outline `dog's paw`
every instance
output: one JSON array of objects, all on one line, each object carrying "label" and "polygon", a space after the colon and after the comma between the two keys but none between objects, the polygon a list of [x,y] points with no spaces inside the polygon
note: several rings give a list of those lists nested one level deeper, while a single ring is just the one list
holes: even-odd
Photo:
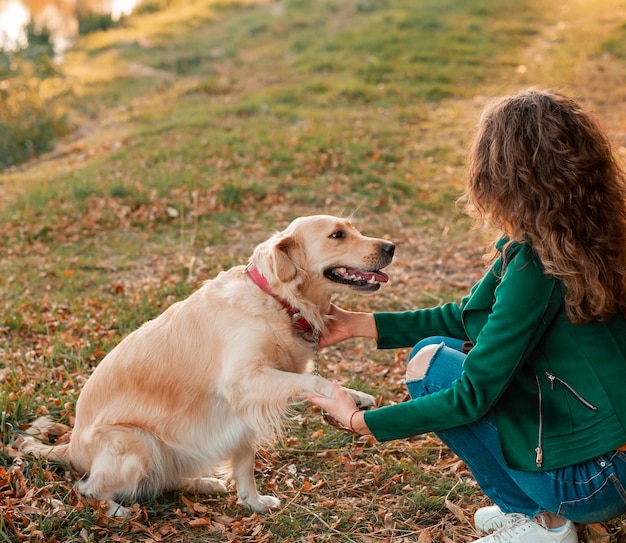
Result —
[{"label": "dog's paw", "polygon": [[121,505],[111,499],[103,499],[100,503],[103,513],[107,516],[113,519],[125,520],[130,519],[138,515],[138,511],[133,510],[133,508],[129,508]]},{"label": "dog's paw", "polygon": [[264,511],[261,512],[266,512],[270,509],[279,508],[282,502],[277,498],[273,496],[267,495],[260,495],[259,498],[264,507]]},{"label": "dog's paw", "polygon": [[249,508],[258,513],[267,513],[271,509],[280,507],[281,503],[279,499],[273,496],[265,495],[259,495],[253,500],[240,500],[240,503],[243,503],[249,507]]},{"label": "dog's paw", "polygon": [[366,393],[359,391],[348,389],[349,393],[354,400],[358,408],[362,410],[366,410],[371,408],[376,405],[376,399],[372,396]]},{"label": "dog's paw", "polygon": [[227,494],[228,490],[224,482],[220,479],[209,477],[198,477],[196,478],[188,478],[183,480],[183,485],[185,489],[194,494],[207,495],[222,495]]}]

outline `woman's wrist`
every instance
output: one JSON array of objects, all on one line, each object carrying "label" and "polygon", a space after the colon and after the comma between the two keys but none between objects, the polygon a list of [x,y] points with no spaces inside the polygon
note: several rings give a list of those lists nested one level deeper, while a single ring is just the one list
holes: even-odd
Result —
[{"label": "woman's wrist", "polygon": [[363,435],[367,435],[372,434],[365,422],[365,410],[356,409],[351,415],[349,422],[349,427],[352,432],[358,434]]},{"label": "woman's wrist", "polygon": [[352,316],[351,329],[352,333],[352,337],[363,337],[377,339],[378,333],[374,317],[372,313],[356,312]]}]

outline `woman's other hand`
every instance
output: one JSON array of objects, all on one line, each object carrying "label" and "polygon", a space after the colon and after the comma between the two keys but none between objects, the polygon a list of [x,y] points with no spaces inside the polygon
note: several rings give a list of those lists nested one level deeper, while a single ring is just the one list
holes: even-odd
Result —
[{"label": "woman's other hand", "polygon": [[344,310],[331,303],[329,314],[329,319],[327,332],[320,337],[320,347],[332,345],[353,337],[364,337],[377,338],[376,324],[372,313],[355,312]]}]

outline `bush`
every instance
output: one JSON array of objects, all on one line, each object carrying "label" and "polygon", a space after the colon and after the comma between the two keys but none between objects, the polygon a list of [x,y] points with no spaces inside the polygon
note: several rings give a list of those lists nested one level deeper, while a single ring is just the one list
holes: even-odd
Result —
[{"label": "bush", "polygon": [[43,152],[51,150],[58,138],[68,133],[69,129],[65,116],[56,105],[57,98],[64,92],[62,80],[52,60],[54,53],[49,34],[45,29],[36,33],[33,25],[27,27],[29,46],[21,50],[9,52],[0,50],[0,170],[27,161]]},{"label": "bush", "polygon": [[68,133],[69,128],[64,115],[56,113],[53,100],[44,99],[43,83],[37,79],[28,81],[17,79],[4,81],[0,93],[0,169],[19,164],[53,148],[55,143],[58,138]]}]

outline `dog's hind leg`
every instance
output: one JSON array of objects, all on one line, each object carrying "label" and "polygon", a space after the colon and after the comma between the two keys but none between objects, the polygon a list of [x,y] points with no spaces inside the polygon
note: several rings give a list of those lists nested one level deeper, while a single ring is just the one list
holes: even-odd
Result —
[{"label": "dog's hind leg", "polygon": [[145,466],[136,456],[130,455],[114,459],[106,452],[94,458],[91,471],[88,477],[78,482],[77,487],[81,494],[106,502],[105,514],[114,517],[126,518],[130,516],[131,510],[117,503],[114,498],[118,496],[127,496],[135,494],[141,480],[147,476]]},{"label": "dog's hind leg", "polygon": [[234,454],[231,459],[232,475],[236,483],[239,497],[239,502],[246,505],[256,512],[265,513],[271,508],[275,508],[280,506],[280,500],[276,497],[265,495],[259,495],[256,486],[254,477],[255,449],[246,444],[241,444],[241,447]]},{"label": "dog's hind leg", "polygon": [[[131,510],[114,501],[119,497],[135,499],[142,493],[152,493],[158,489],[159,484],[154,481],[150,482],[150,475],[155,471],[153,449],[146,441],[144,431],[121,427],[113,428],[100,429],[92,434],[94,439],[90,444],[90,449],[97,451],[91,460],[87,477],[78,482],[77,487],[80,493],[107,503],[105,513],[110,516],[127,518],[131,514]],[[136,435],[138,431],[142,435]]]}]

